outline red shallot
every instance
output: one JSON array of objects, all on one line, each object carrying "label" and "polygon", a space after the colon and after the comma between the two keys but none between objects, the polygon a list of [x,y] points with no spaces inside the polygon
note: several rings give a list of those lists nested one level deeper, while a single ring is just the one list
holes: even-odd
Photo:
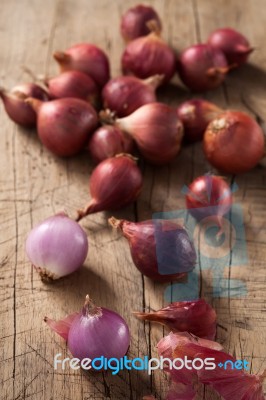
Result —
[{"label": "red shallot", "polygon": [[222,28],[216,30],[212,32],[208,39],[208,43],[214,48],[221,50],[225,55],[229,64],[234,64],[238,66],[245,63],[250,55],[254,49],[250,45],[249,41],[239,32],[231,28]]},{"label": "red shallot", "polygon": [[119,209],[136,200],[141,190],[143,182],[141,172],[138,167],[134,158],[128,154],[121,154],[105,160],[98,164],[91,174],[89,183],[90,193],[92,198],[90,202],[86,205],[84,209],[78,210],[78,216],[76,220],[78,221],[90,214],[103,211]]},{"label": "red shallot", "polygon": [[62,72],[70,70],[77,70],[83,72],[87,74],[96,82],[99,87],[103,87],[108,81],[110,76],[109,67],[109,62],[107,57],[105,53],[98,47],[92,44],[88,43],[80,43],[82,44],[77,44],[71,47],[64,52],[58,51],[54,53],[54,57],[60,66]]},{"label": "red shallot", "polygon": [[202,140],[203,136],[208,124],[218,115],[224,111],[214,104],[210,102],[203,99],[192,99],[183,103],[177,108],[178,116],[182,122],[184,127],[184,139],[189,143]]},{"label": "red shallot", "polygon": [[265,141],[263,131],[256,121],[247,114],[239,111],[228,110],[224,112],[217,117],[210,123],[205,131],[203,145],[205,155],[212,166],[226,173],[236,174],[246,172],[256,166],[262,158],[264,154],[264,149]]},{"label": "red shallot", "polygon": [[[150,103],[141,107],[128,116],[123,118],[120,118],[110,122],[133,137],[136,142],[141,153],[147,160],[155,164],[165,164],[173,160],[180,150],[183,133],[183,126],[181,122],[178,118],[176,110],[162,103]],[[108,113],[102,112],[99,117],[108,120]]]},{"label": "red shallot", "polygon": [[26,83],[19,85],[15,86],[10,92],[6,92],[4,89],[0,89],[0,96],[3,102],[6,111],[9,117],[16,123],[22,126],[27,127],[31,127],[35,126],[36,122],[36,115],[30,106],[30,105],[25,103],[25,98],[32,97],[38,99],[42,101],[48,101],[49,97],[48,93],[39,86],[33,83]]},{"label": "red shallot", "polygon": [[159,32],[154,31],[147,36],[141,37],[129,42],[122,56],[122,69],[125,74],[132,74],[142,79],[144,79],[157,74],[164,75],[164,83],[167,83],[174,75],[176,68],[176,57],[174,52],[161,38]]},{"label": "red shallot", "polygon": [[132,138],[128,135],[115,126],[109,125],[104,125],[96,130],[93,134],[90,140],[88,148],[91,155],[94,161],[98,163],[102,161],[107,158],[113,157],[121,153],[132,153],[134,147],[134,143]]},{"label": "red shallot", "polygon": [[106,308],[95,306],[87,294],[84,306],[80,313],[75,313],[68,316],[64,319],[59,321],[55,321],[45,317],[44,320],[50,327],[53,330],[61,336],[67,341],[68,348],[73,356],[81,361],[88,358],[92,360],[99,357],[104,357],[108,359],[113,358],[119,359],[126,354],[130,343],[130,335],[128,326],[124,319],[117,313]]},{"label": "red shallot", "polygon": [[224,81],[225,77],[230,68],[224,55],[221,50],[214,48],[207,44],[198,44],[187,48],[180,54],[177,65],[180,77],[184,84],[190,89],[194,91],[205,91],[213,89],[219,86]]},{"label": "red shallot", "polygon": [[216,333],[216,311],[203,299],[199,300],[176,302],[170,304],[166,307],[154,312],[145,313],[139,312],[134,312],[134,315],[142,320],[152,321],[160,323],[166,326],[174,332],[182,332],[187,331],[199,337],[213,340]]},{"label": "red shallot", "polygon": [[89,102],[94,106],[98,105],[99,97],[99,90],[97,86],[93,80],[90,76],[82,72],[73,70],[64,72],[57,76],[49,79],[45,82],[49,90],[49,93],[53,99],[64,98],[69,97],[82,99]]},{"label": "red shallot", "polygon": [[129,9],[123,14],[120,27],[123,38],[128,41],[135,39],[142,36],[145,36],[151,32],[148,26],[150,21],[155,21],[158,27],[158,30],[161,31],[161,22],[159,17],[156,11],[152,7],[140,4]]},{"label": "red shallot", "polygon": [[110,80],[105,86],[102,93],[104,105],[104,107],[114,111],[118,117],[123,117],[130,114],[140,107],[145,104],[156,102],[156,96],[155,91],[162,81],[164,77],[161,75],[156,75],[144,80],[131,76],[123,76]]},{"label": "red shallot", "polygon": [[93,107],[88,102],[75,98],[63,98],[47,102],[43,102],[34,98],[30,98],[25,101],[30,104],[37,114],[37,128],[39,137],[44,146],[48,148],[53,153],[59,156],[71,156],[76,154],[83,149],[88,140],[90,135],[95,129],[98,123],[97,115]]},{"label": "red shallot", "polygon": [[231,208],[232,202],[232,195],[230,187],[224,179],[218,176],[206,174],[197,178],[189,185],[187,194],[186,195],[186,206],[189,211],[195,218],[199,220],[203,218],[217,216],[218,220],[224,215],[228,213]]},{"label": "red shallot", "polygon": [[196,259],[196,254],[194,246],[185,228],[169,220],[149,220],[141,222],[132,222],[124,220],[118,220],[113,217],[109,219],[110,225],[116,229],[121,229],[123,235],[128,241],[130,248],[132,259],[135,265],[140,271],[144,275],[154,280],[162,282],[167,282],[181,278],[195,267]]}]

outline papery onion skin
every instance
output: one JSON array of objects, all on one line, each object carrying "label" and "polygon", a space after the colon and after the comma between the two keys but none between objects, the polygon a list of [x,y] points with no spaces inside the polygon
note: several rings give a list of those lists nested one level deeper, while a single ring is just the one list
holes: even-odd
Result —
[{"label": "papery onion skin", "polygon": [[54,53],[54,58],[59,64],[62,72],[70,70],[77,70],[83,72],[87,74],[96,82],[99,87],[102,87],[106,84],[110,77],[109,61],[105,53],[98,47],[92,44],[88,43],[80,43],[82,44],[77,44],[71,47],[64,52],[58,51]]},{"label": "papery onion skin", "polygon": [[182,123],[178,118],[176,110],[162,103],[153,103],[142,106],[133,113],[126,117],[115,120],[115,125],[132,136],[136,142],[141,153],[145,159],[152,163],[159,165],[167,164],[174,159],[181,149],[181,144],[183,136],[183,127]]},{"label": "papery onion skin", "polygon": [[214,89],[220,85],[224,80],[226,74],[229,70],[228,64],[224,55],[219,49],[216,49],[207,44],[197,44],[185,49],[180,55],[177,63],[177,67],[180,78],[187,87],[193,91],[200,92]]},{"label": "papery onion skin", "polygon": [[239,111],[229,110],[221,114],[210,123],[207,128],[204,135],[203,146],[204,152],[207,159],[211,165],[225,173],[236,174],[247,172],[256,166],[262,158],[264,154],[265,141],[263,131],[256,121],[247,114]]},{"label": "papery onion skin", "polygon": [[[206,360],[207,358],[214,359],[217,366],[215,369],[207,368],[195,369],[197,368],[188,369],[184,367],[180,369],[170,369],[166,363],[163,370],[170,374],[173,383],[187,385],[190,389],[195,391],[195,395],[201,393],[204,384],[211,386],[216,392],[222,396],[224,400],[264,400],[262,383],[265,378],[265,373],[258,375],[249,374],[244,371],[237,368],[232,368],[230,361],[235,365],[236,359],[222,350],[222,346],[215,342],[199,338],[185,332],[183,333],[172,333],[160,340],[157,346],[159,355],[165,358],[166,357],[172,360],[179,358],[191,360],[197,359]],[[227,361],[227,368],[219,368],[220,361],[223,365]],[[187,398],[177,396],[172,399],[180,399]]]},{"label": "papery onion skin", "polygon": [[177,110],[178,116],[182,122],[184,127],[184,140],[189,143],[191,143],[202,140],[206,129],[209,123],[218,115],[224,111],[214,104],[210,102],[203,99],[192,99],[183,103],[179,106]]},{"label": "papery onion skin", "polygon": [[150,21],[156,21],[157,27],[158,25],[158,30],[161,30],[161,21],[156,11],[151,7],[140,4],[129,9],[122,15],[120,28],[123,38],[128,41],[135,39],[139,37],[148,35],[151,32],[147,24]]},{"label": "papery onion skin", "polygon": [[110,80],[105,86],[102,93],[104,105],[104,107],[114,111],[118,117],[123,117],[129,115],[137,109],[145,104],[156,102],[156,96],[155,91],[163,79],[162,75],[156,75],[145,80],[142,80],[136,77],[130,76],[123,76]]},{"label": "papery onion skin", "polygon": [[91,134],[96,128],[98,123],[97,115],[93,107],[88,103],[82,100],[74,98],[63,98],[44,103],[30,97],[27,101],[37,113],[37,129],[39,138],[45,147],[58,156],[67,157],[75,155],[83,149],[88,141]]},{"label": "papery onion skin", "polygon": [[87,236],[83,229],[74,221],[64,214],[59,214],[48,218],[33,228],[29,234],[26,243],[26,252],[29,259],[44,281],[49,281],[54,280],[69,274],[81,267],[87,257],[88,249],[88,241]]},{"label": "papery onion skin", "polygon": [[78,358],[81,360],[88,357],[92,359],[103,356],[109,359],[113,357],[119,359],[126,354],[130,343],[130,338],[129,329],[125,321],[120,315],[113,311],[102,307],[94,307],[92,305],[86,306],[86,302],[82,311],[79,315],[73,322],[70,328],[68,338],[68,347],[73,356]]},{"label": "papery onion skin", "polygon": [[[142,274],[156,281],[163,282],[167,282],[179,279],[185,276],[185,274],[194,268],[196,261],[196,253],[193,245],[185,229],[179,225],[167,220],[149,220],[141,222],[132,222],[124,220],[117,220],[113,217],[108,220],[111,226],[122,231],[123,235],[128,241],[130,248],[132,259],[135,265]],[[165,274],[160,273],[159,269],[164,269]],[[158,259],[161,264],[159,268],[158,261]]]},{"label": "papery onion skin", "polygon": [[50,79],[46,81],[50,94],[53,99],[66,98],[70,97],[73,98],[78,98],[90,102],[94,106],[98,105],[99,99],[99,90],[92,78],[88,75],[79,71],[66,71],[57,76]]},{"label": "papery onion skin", "polygon": [[209,351],[207,355],[204,351],[196,355],[197,356],[203,359],[207,356],[216,360],[216,364],[221,363],[225,365],[226,362],[226,368],[217,368],[213,370],[202,369],[197,371],[199,381],[212,387],[225,400],[265,400],[263,392],[263,382],[266,376],[266,371],[261,374],[252,374],[248,373],[243,369],[238,369],[233,366],[237,362],[236,358],[227,353],[218,351],[213,349]]},{"label": "papery onion skin", "polygon": [[[163,357],[169,358],[172,360],[175,358],[184,358],[186,355],[188,359],[194,359],[197,354],[205,352],[207,356],[207,354],[214,349],[215,350],[220,351],[224,348],[218,343],[210,340],[199,338],[187,332],[183,332],[177,333],[170,332],[170,334],[164,337],[158,342],[157,346],[158,354]],[[168,365],[166,363],[164,366],[164,371],[170,373],[172,380],[177,383],[181,382],[185,384],[190,386],[192,384],[197,382],[198,380],[197,374],[195,369],[187,369],[184,367],[180,369],[176,369],[170,370]]]},{"label": "papery onion skin", "polygon": [[46,322],[48,326],[65,340],[67,341],[70,328],[74,320],[79,314],[80,313],[76,312],[75,313],[68,315],[63,319],[58,321],[53,320],[47,317],[44,318],[44,322]]},{"label": "papery onion skin", "polygon": [[101,211],[115,210],[119,209],[136,200],[142,188],[143,182],[141,171],[138,167],[134,158],[127,154],[121,154],[103,161],[94,169],[90,177],[89,186],[90,192],[92,199],[84,209],[78,210],[78,216],[75,221],[79,221],[87,215]]},{"label": "papery onion skin", "polygon": [[95,163],[98,163],[108,158],[113,157],[121,153],[132,153],[134,148],[134,144],[133,140],[130,136],[126,134],[117,127],[110,125],[104,125],[96,130],[93,134],[90,140],[88,148],[91,155]]},{"label": "papery onion skin", "polygon": [[2,98],[5,109],[9,117],[16,123],[24,127],[30,128],[36,126],[36,115],[30,106],[30,105],[25,103],[25,98],[32,97],[38,99],[42,101],[48,101],[49,97],[48,93],[39,86],[33,83],[26,83],[15,86],[10,92],[6,92],[4,89],[0,89],[0,97]]},{"label": "papery onion skin", "polygon": [[212,47],[217,48],[222,51],[225,55],[229,64],[235,64],[239,66],[245,63],[253,50],[250,45],[249,41],[239,32],[231,28],[222,28],[214,31],[209,36],[207,41]]},{"label": "papery onion skin", "polygon": [[213,175],[206,174],[206,175],[198,177],[189,185],[188,189],[188,193],[186,195],[186,206],[192,216],[199,220],[203,218],[215,216],[221,217],[229,212],[231,208],[233,202],[231,189],[225,180],[221,177]]},{"label": "papery onion skin", "polygon": [[198,299],[200,300],[177,302],[171,303],[166,307],[154,312],[145,313],[137,312],[134,313],[135,316],[143,320],[158,322],[166,326],[174,332],[182,332],[187,331],[199,337],[212,340],[215,338],[216,330],[216,311],[203,299]]},{"label": "papery onion skin", "polygon": [[123,53],[121,63],[122,61],[122,69],[124,74],[132,74],[142,79],[144,79],[157,74],[164,75],[164,83],[168,83],[175,73],[176,69],[176,57],[174,52],[154,31],[147,36],[138,38],[130,42],[129,43]]}]

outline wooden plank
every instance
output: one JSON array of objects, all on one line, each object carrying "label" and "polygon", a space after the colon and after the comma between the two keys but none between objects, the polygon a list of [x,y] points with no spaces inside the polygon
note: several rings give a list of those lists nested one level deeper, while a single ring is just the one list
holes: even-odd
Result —
[{"label": "wooden plank", "polygon": [[[0,327],[0,355],[1,399],[96,399],[141,399],[142,395],[153,392],[159,400],[163,398],[168,386],[168,378],[162,373],[156,372],[149,378],[145,372],[122,373],[115,377],[108,374],[83,374],[67,368],[64,373],[53,370],[53,356],[60,351],[65,358],[68,354],[65,343],[48,329],[42,321],[44,315],[59,318],[80,308],[86,294],[90,293],[97,304],[111,308],[122,314],[129,323],[132,338],[129,357],[156,356],[156,345],[166,329],[137,321],[131,314],[132,310],[157,309],[164,304],[164,291],[167,285],[156,284],[141,276],[132,264],[128,248],[124,240],[107,226],[107,217],[112,214],[101,213],[87,218],[82,224],[89,236],[90,250],[84,267],[72,276],[50,285],[43,284],[31,268],[23,250],[27,232],[38,222],[64,208],[71,213],[88,200],[88,179],[93,167],[86,154],[67,160],[57,159],[42,147],[35,134],[17,127],[7,118],[2,107],[0,113],[2,131],[0,143],[1,149],[0,167],[1,175],[0,209],[2,225],[1,244],[1,270],[0,291],[2,323]],[[37,73],[52,75],[58,71],[51,55],[54,50],[63,49],[76,42],[91,41],[105,49],[110,57],[113,77],[120,73],[120,57],[124,45],[119,34],[119,22],[121,13],[136,1],[78,0],[47,0],[44,5],[38,0],[2,1],[0,21],[0,42],[1,84],[9,87],[28,78],[20,66],[25,65]],[[218,338],[227,350],[239,357],[246,358],[252,362],[252,372],[261,372],[265,367],[265,290],[266,218],[265,195],[266,169],[257,168],[235,179],[240,189],[235,194],[236,201],[241,203],[244,210],[249,260],[249,265],[225,269],[225,277],[244,280],[248,289],[247,297],[240,299],[218,298],[213,299],[209,289],[212,283],[212,271],[202,271],[202,293],[217,309],[219,323]],[[257,49],[252,56],[252,64],[232,73],[222,88],[207,94],[207,98],[222,106],[248,110],[260,119],[266,119],[264,94],[266,89],[265,68],[264,24],[266,13],[263,0],[241,2],[234,0],[226,8],[223,1],[197,0],[170,0],[166,2],[149,0],[144,2],[155,6],[164,21],[163,37],[179,50],[195,42],[206,39],[210,31],[220,26],[230,25],[246,33]],[[141,163],[145,179],[145,187],[137,204],[114,214],[119,218],[142,220],[151,218],[153,212],[169,211],[184,207],[184,199],[180,189],[195,177],[211,169],[204,159],[200,144],[184,148],[175,162],[165,168],[155,168]],[[160,98],[174,105],[189,97],[187,90],[172,86],[160,92]],[[202,395],[202,400],[217,399],[207,390]]]}]

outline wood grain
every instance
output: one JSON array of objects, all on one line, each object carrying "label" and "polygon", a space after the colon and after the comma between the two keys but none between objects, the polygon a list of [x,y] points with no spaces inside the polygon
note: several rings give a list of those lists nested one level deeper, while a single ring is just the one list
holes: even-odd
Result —
[{"label": "wood grain", "polygon": [[[65,208],[70,213],[88,201],[88,179],[93,167],[86,153],[68,160],[55,158],[38,141],[35,131],[27,131],[13,124],[7,117],[1,105],[0,172],[1,253],[0,300],[1,323],[0,328],[0,398],[4,400],[16,399],[59,400],[141,399],[144,394],[154,393],[158,400],[162,399],[168,387],[167,377],[158,371],[150,377],[145,373],[126,371],[114,377],[105,373],[87,375],[67,368],[64,373],[53,370],[53,358],[56,353],[62,353],[63,357],[69,355],[65,343],[51,332],[42,321],[44,315],[59,318],[80,308],[88,292],[97,304],[111,308],[122,314],[129,323],[131,334],[130,357],[156,356],[156,344],[165,332],[163,328],[139,322],[131,314],[132,310],[155,309],[163,306],[165,285],[156,284],[141,276],[132,264],[128,248],[124,240],[107,226],[107,218],[110,214],[101,213],[89,217],[81,223],[89,235],[90,249],[85,265],[80,271],[51,285],[45,285],[31,268],[24,251],[25,239],[30,229],[41,220]],[[2,0],[0,19],[0,84],[8,88],[19,82],[30,79],[21,66],[27,66],[36,74],[54,75],[58,69],[51,57],[53,50],[64,49],[77,42],[88,41],[101,46],[110,56],[113,77],[120,73],[120,57],[124,45],[119,33],[120,14],[136,1],[75,0]],[[227,179],[238,184],[235,200],[241,204],[244,210],[249,261],[247,266],[229,267],[225,270],[225,277],[244,280],[249,293],[244,298],[211,297],[212,271],[204,269],[201,274],[201,292],[216,309],[218,314],[218,339],[231,354],[251,361],[253,374],[266,368],[265,356],[266,324],[265,314],[266,204],[266,169],[258,167],[249,173]],[[249,65],[231,73],[222,87],[204,96],[221,106],[246,110],[260,121],[266,120],[266,63],[265,30],[266,10],[264,0],[227,0],[192,0],[144,1],[155,6],[164,21],[164,38],[178,50],[198,41],[204,41],[215,27],[231,26],[245,33],[256,48]],[[195,177],[212,169],[204,159],[200,145],[186,147],[171,166],[155,168],[141,162],[145,180],[144,190],[136,204],[116,213],[116,217],[138,220],[151,218],[153,212],[176,210],[185,206],[181,188]],[[190,96],[184,88],[173,86],[160,92],[160,98],[175,106]],[[206,400],[219,399],[206,390],[201,397]]]}]

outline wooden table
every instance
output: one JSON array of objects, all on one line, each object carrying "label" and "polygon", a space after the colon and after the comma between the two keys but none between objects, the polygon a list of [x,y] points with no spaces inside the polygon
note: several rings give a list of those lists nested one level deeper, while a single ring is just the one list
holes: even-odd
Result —
[{"label": "wooden table", "polygon": [[[72,212],[88,201],[88,180],[93,167],[86,153],[70,159],[60,159],[49,153],[39,142],[34,131],[25,130],[10,122],[1,105],[1,156],[0,160],[1,184],[1,266],[0,380],[0,398],[4,400],[114,399],[141,399],[144,394],[154,393],[161,400],[169,385],[164,374],[156,371],[150,378],[145,372],[124,372],[114,377],[105,373],[87,375],[67,368],[64,373],[53,369],[53,358],[56,353],[69,355],[64,341],[53,333],[43,322],[44,315],[59,318],[80,308],[88,292],[96,303],[116,310],[126,318],[132,333],[129,357],[156,356],[156,344],[166,331],[161,327],[144,324],[133,317],[130,311],[163,307],[165,285],[156,284],[145,278],[133,266],[126,241],[106,225],[109,214],[101,213],[87,218],[81,223],[88,234],[90,244],[89,255],[83,268],[71,276],[49,285],[41,282],[37,273],[33,271],[24,251],[26,235],[34,225],[62,209]],[[119,21],[122,12],[136,1],[75,0],[1,0],[0,45],[1,85],[10,88],[15,84],[30,79],[21,66],[27,66],[36,74],[56,74],[57,67],[51,56],[54,50],[66,48],[72,44],[84,41],[92,42],[104,48],[110,57],[113,77],[120,73],[120,57],[124,45],[119,33]],[[266,195],[266,169],[258,167],[252,171],[228,180],[239,185],[234,200],[242,205],[246,223],[245,227],[249,261],[247,266],[227,267],[223,276],[242,280],[247,284],[248,294],[241,298],[220,297],[212,298],[210,287],[212,283],[212,271],[205,270],[201,274],[201,294],[217,309],[219,326],[217,338],[232,355],[250,360],[252,373],[262,372],[266,367],[265,357],[266,321],[265,317]],[[248,65],[230,74],[222,87],[203,96],[223,107],[236,108],[250,112],[260,122],[266,119],[266,62],[265,29],[266,13],[265,0],[189,0],[145,1],[155,6],[161,16],[164,24],[163,36],[176,49],[182,49],[191,44],[205,40],[210,32],[217,27],[232,26],[245,33],[256,49]],[[200,144],[182,149],[181,155],[169,166],[157,168],[141,163],[145,181],[144,190],[136,204],[118,212],[114,216],[135,220],[150,219],[153,212],[174,210],[184,207],[184,197],[181,193],[182,186],[191,182],[193,178],[211,170],[203,156]],[[172,86],[161,93],[161,98],[174,106],[190,96],[184,88]],[[201,399],[218,399],[207,390],[202,394]]]}]

